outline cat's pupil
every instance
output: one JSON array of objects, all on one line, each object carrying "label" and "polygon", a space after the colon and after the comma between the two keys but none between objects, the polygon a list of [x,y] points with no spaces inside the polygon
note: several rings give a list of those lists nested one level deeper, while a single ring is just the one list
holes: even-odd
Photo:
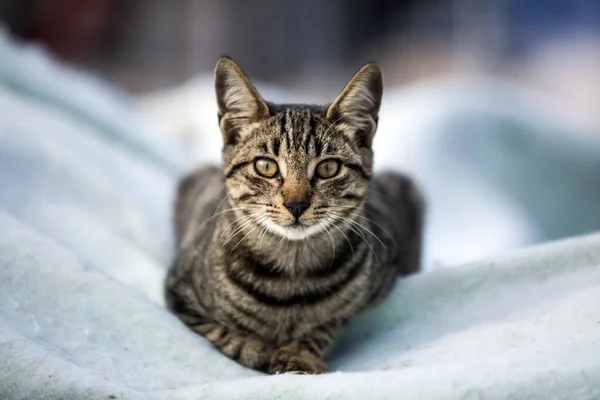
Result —
[{"label": "cat's pupil", "polygon": [[265,169],[266,173],[270,174],[274,172],[273,164],[272,163],[267,161],[265,164]]}]

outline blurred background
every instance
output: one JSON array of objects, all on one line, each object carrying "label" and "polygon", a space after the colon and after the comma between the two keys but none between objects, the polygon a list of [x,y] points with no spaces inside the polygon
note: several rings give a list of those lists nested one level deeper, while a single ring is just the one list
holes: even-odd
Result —
[{"label": "blurred background", "polygon": [[300,89],[315,93],[328,93],[368,60],[376,60],[382,64],[389,86],[448,74],[475,73],[502,76],[541,89],[580,127],[600,129],[599,101],[600,97],[600,1],[596,0],[331,0],[327,1],[311,0],[181,0],[176,2],[154,0],[3,0],[1,15],[15,35],[25,40],[43,43],[60,59],[89,68],[125,89],[139,93],[179,84],[202,72],[211,72],[219,55],[232,55],[252,77],[294,89]]},{"label": "blurred background", "polygon": [[[13,95],[16,87],[29,98],[52,100],[54,116],[64,105],[71,115],[84,115],[110,138],[125,137],[128,147],[134,143],[156,159],[166,157],[167,142],[177,142],[191,159],[186,165],[218,161],[221,140],[216,123],[212,73],[217,57],[230,54],[242,67],[268,100],[327,102],[333,98],[358,68],[371,59],[382,64],[386,88],[375,148],[377,168],[401,169],[414,175],[425,190],[429,205],[427,262],[457,263],[495,254],[514,248],[600,230],[600,27],[600,0],[254,0],[0,0],[0,20],[11,39],[0,48],[0,80]],[[44,61],[38,65],[26,63],[31,49]],[[42,135],[33,122],[24,128],[37,140]],[[162,229],[169,230],[169,213],[161,209]],[[160,146],[147,141],[150,136],[161,137]],[[12,208],[16,214],[23,206],[15,199]],[[56,143],[64,142],[64,133],[56,134]],[[181,159],[171,153],[171,166]],[[150,198],[142,196],[138,200],[144,204]],[[112,169],[113,177],[123,171]],[[72,141],[56,149],[74,145]]]}]

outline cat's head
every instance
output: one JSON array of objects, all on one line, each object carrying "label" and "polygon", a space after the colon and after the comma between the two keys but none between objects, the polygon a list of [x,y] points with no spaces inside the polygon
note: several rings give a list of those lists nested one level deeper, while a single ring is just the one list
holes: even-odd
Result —
[{"label": "cat's head", "polygon": [[231,207],[240,211],[238,215],[246,215],[250,223],[263,227],[272,233],[293,240],[299,240],[320,232],[324,232],[332,226],[343,226],[345,219],[361,207],[366,196],[372,172],[372,154],[371,145],[376,129],[383,89],[381,69],[372,62],[361,68],[332,103],[327,106],[291,105],[276,105],[265,102],[235,61],[225,57],[218,61],[215,71],[215,80],[220,128],[224,138],[223,169]]}]

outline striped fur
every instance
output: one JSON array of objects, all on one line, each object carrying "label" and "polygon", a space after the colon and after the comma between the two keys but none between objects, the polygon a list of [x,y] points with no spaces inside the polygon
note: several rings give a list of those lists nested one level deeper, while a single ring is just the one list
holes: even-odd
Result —
[{"label": "striped fur", "polygon": [[[421,197],[414,184],[406,177],[393,173],[373,177],[371,141],[375,132],[382,91],[381,72],[375,64],[368,64],[360,70],[330,106],[274,105],[265,102],[237,65],[225,57],[218,62],[215,74],[220,126],[224,137],[223,168],[204,168],[181,180],[175,210],[175,224],[179,250],[178,258],[167,279],[166,292],[169,308],[189,327],[207,339],[224,354],[245,366],[271,373],[297,371],[307,373],[326,372],[325,356],[348,320],[358,312],[387,295],[397,277],[418,271],[423,213]],[[320,178],[315,171],[320,161],[335,159],[341,164],[338,175],[327,179]],[[279,172],[271,178],[261,176],[253,163],[259,158],[267,158],[277,163]],[[292,200],[309,204],[299,218],[294,217],[284,204]]]}]

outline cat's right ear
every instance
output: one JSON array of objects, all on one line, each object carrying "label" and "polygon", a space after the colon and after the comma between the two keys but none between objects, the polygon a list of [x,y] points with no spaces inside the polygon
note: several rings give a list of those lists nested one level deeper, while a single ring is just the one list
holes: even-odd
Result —
[{"label": "cat's right ear", "polygon": [[218,115],[220,128],[223,134],[225,144],[229,145],[237,143],[245,134],[252,130],[254,123],[269,116],[269,111],[268,107],[256,89],[238,65],[231,59],[227,57],[223,57],[218,60],[215,70],[215,87],[218,106]]}]

